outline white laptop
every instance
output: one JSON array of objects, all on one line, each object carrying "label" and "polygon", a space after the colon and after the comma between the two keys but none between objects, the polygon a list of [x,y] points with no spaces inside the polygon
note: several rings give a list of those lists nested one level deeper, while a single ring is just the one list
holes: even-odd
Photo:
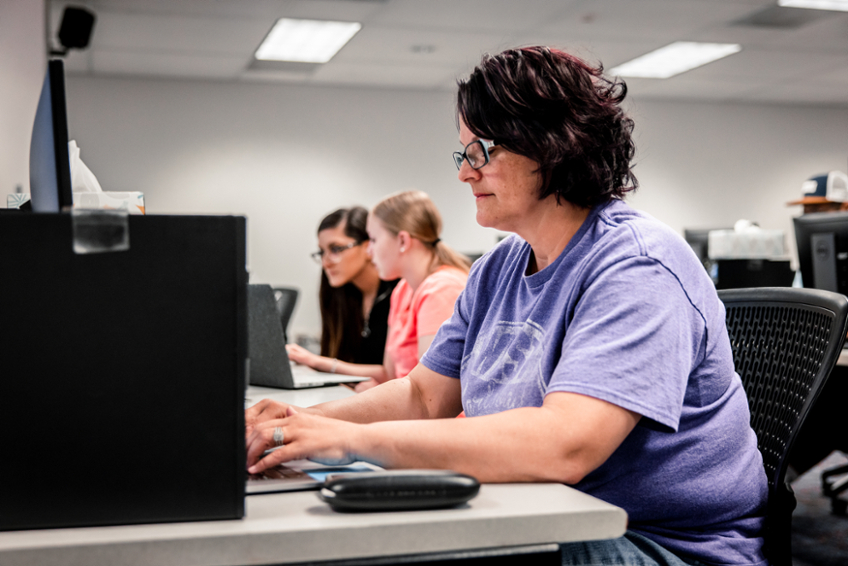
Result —
[{"label": "white laptop", "polygon": [[274,388],[295,389],[366,381],[368,378],[320,372],[306,366],[291,363],[287,355],[285,344],[284,331],[276,305],[274,292],[270,285],[252,284],[248,286],[248,334],[249,384]]}]

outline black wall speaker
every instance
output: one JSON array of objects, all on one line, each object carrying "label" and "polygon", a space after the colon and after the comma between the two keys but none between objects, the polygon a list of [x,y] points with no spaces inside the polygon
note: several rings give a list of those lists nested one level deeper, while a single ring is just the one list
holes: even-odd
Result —
[{"label": "black wall speaker", "polygon": [[68,6],[64,10],[58,36],[61,45],[65,48],[65,52],[69,49],[85,49],[89,44],[96,17],[92,12],[83,8]]}]

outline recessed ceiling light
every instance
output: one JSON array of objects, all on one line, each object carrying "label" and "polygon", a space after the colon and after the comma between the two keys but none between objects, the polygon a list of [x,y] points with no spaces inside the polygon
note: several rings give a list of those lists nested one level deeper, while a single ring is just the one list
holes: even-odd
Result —
[{"label": "recessed ceiling light", "polygon": [[848,0],[779,0],[777,5],[784,7],[838,11],[848,11]]},{"label": "recessed ceiling light", "polygon": [[612,75],[645,78],[669,78],[695,68],[738,52],[742,49],[739,44],[728,44],[685,42],[676,42],[666,46],[615,67],[608,72]]},{"label": "recessed ceiling light", "polygon": [[290,61],[312,63],[327,63],[361,28],[361,23],[309,20],[300,20],[281,18],[275,24],[255,53],[255,59],[263,60]]}]

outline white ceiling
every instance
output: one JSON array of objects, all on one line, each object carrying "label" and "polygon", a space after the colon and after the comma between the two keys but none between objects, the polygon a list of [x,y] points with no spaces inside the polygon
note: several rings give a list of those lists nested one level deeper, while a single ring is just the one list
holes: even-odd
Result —
[{"label": "white ceiling", "polygon": [[[456,79],[468,73],[483,53],[520,45],[545,44],[561,47],[610,68],[676,40],[741,43],[742,52],[670,79],[627,79],[633,96],[662,99],[791,103],[848,106],[848,13],[778,8],[775,0],[78,0],[49,0],[48,36],[55,37],[65,3],[88,7],[98,16],[89,49],[70,52],[65,60],[68,73],[108,76],[162,77],[227,81],[273,81],[309,84],[420,89],[454,89]],[[362,29],[327,65],[257,65],[252,54],[278,17],[361,21]]]}]

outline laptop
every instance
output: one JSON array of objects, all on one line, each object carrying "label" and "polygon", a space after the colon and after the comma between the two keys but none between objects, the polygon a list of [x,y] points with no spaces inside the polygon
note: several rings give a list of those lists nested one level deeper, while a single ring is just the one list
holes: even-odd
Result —
[{"label": "laptop", "polygon": [[365,381],[369,378],[320,372],[306,366],[291,363],[286,352],[284,332],[276,303],[274,291],[270,285],[262,284],[249,284],[248,289],[248,335],[249,381],[250,385],[288,389],[296,389]]},{"label": "laptop", "polygon": [[293,460],[268,469],[259,474],[249,474],[246,484],[246,495],[280,492],[310,490],[319,489],[328,477],[337,475],[379,471],[384,469],[366,462],[358,461],[348,465],[334,466],[329,466],[306,460]]}]

